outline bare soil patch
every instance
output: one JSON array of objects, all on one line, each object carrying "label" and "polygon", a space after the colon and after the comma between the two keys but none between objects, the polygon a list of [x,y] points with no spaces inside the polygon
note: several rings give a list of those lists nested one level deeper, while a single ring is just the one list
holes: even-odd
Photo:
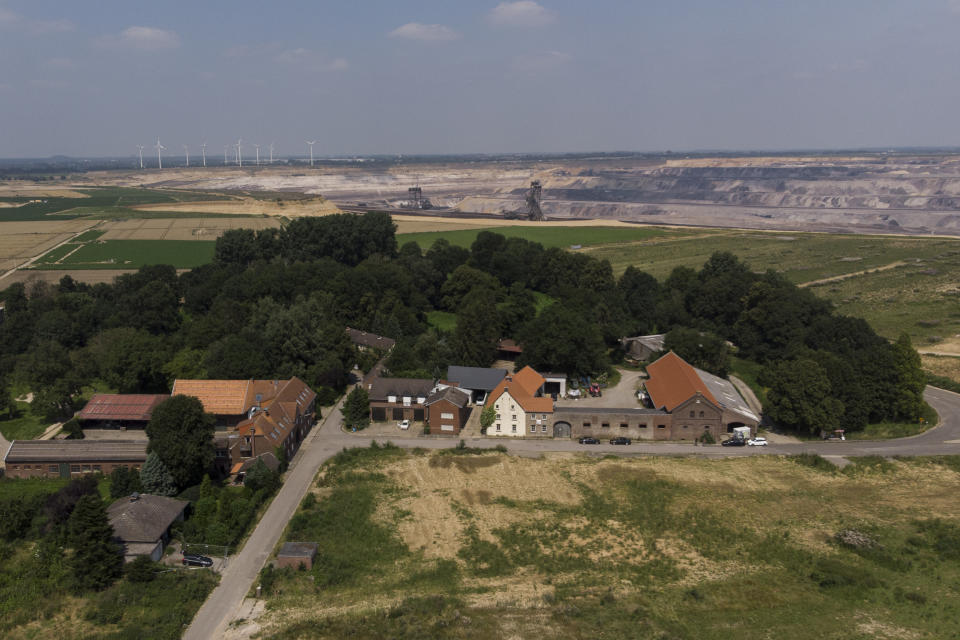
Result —
[{"label": "bare soil patch", "polygon": [[186,212],[246,215],[259,215],[293,217],[327,215],[341,211],[335,205],[321,198],[301,200],[285,200],[281,201],[243,197],[231,200],[149,204],[136,206],[135,209],[143,211]]}]

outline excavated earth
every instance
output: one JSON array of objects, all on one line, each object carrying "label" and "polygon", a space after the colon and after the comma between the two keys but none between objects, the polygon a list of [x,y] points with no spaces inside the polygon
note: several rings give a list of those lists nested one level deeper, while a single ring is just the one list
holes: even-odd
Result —
[{"label": "excavated earth", "polygon": [[960,155],[863,154],[844,156],[705,157],[639,156],[538,160],[467,160],[456,162],[378,164],[374,166],[263,167],[86,174],[90,183],[225,191],[320,195],[342,206],[404,208],[408,187],[419,184],[433,205],[454,216],[468,213],[501,214],[522,209],[525,190],[535,178],[543,183],[542,210],[551,219],[615,219],[643,223],[785,230],[960,235]]}]

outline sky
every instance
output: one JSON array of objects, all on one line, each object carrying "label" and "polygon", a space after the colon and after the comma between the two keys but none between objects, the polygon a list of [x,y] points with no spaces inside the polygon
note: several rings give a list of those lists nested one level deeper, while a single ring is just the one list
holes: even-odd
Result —
[{"label": "sky", "polygon": [[960,0],[525,0],[503,2],[482,0],[134,1],[0,0],[0,157],[125,156],[160,139],[172,155],[188,144],[195,155],[204,141],[214,157],[242,137],[246,155],[273,142],[278,155],[304,155],[313,139],[317,156],[545,152],[828,149],[960,145]]}]

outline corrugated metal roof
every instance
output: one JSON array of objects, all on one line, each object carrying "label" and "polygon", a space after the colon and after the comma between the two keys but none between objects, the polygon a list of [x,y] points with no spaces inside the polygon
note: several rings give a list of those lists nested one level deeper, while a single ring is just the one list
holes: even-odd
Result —
[{"label": "corrugated metal roof", "polygon": [[141,462],[146,460],[147,440],[127,441],[97,440],[23,440],[13,442],[5,458],[6,463],[35,462],[87,462],[108,461]]},{"label": "corrugated metal roof", "polygon": [[79,420],[132,421],[149,421],[153,409],[159,404],[171,396],[164,394],[145,395],[135,394],[99,394],[94,395],[82,410],[75,415]]}]

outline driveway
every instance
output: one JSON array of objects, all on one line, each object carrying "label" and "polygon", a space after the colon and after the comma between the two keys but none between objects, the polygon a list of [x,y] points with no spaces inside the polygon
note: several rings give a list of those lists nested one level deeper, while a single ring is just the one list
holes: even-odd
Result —
[{"label": "driveway", "polygon": [[[234,556],[222,575],[220,583],[200,609],[184,636],[185,640],[204,640],[222,637],[227,626],[237,616],[245,596],[280,539],[281,535],[323,462],[345,447],[365,446],[370,441],[340,431],[342,400],[311,433],[292,462],[283,486],[239,553]],[[960,395],[928,386],[923,396],[941,415],[941,424],[920,435],[888,441],[845,441],[772,444],[766,447],[741,447],[699,446],[670,442],[657,443],[637,442],[630,446],[602,445],[581,445],[571,440],[538,440],[467,438],[469,446],[493,448],[498,445],[506,446],[510,454],[530,457],[551,452],[577,452],[598,455],[616,454],[625,457],[648,455],[694,455],[714,458],[759,455],[791,455],[810,452],[833,458],[873,455],[888,456],[898,455],[915,456],[960,454]],[[389,437],[371,438],[383,443],[389,440],[398,446],[431,449],[455,447],[459,438],[424,438],[398,433]]]},{"label": "driveway", "polygon": [[584,396],[578,399],[558,399],[555,404],[556,407],[595,407],[638,408],[642,407],[636,396],[636,392],[640,385],[641,380],[645,377],[641,372],[623,369],[618,369],[621,375],[620,382],[614,387],[602,389],[603,396],[596,398],[590,397],[586,389],[580,389]]}]

